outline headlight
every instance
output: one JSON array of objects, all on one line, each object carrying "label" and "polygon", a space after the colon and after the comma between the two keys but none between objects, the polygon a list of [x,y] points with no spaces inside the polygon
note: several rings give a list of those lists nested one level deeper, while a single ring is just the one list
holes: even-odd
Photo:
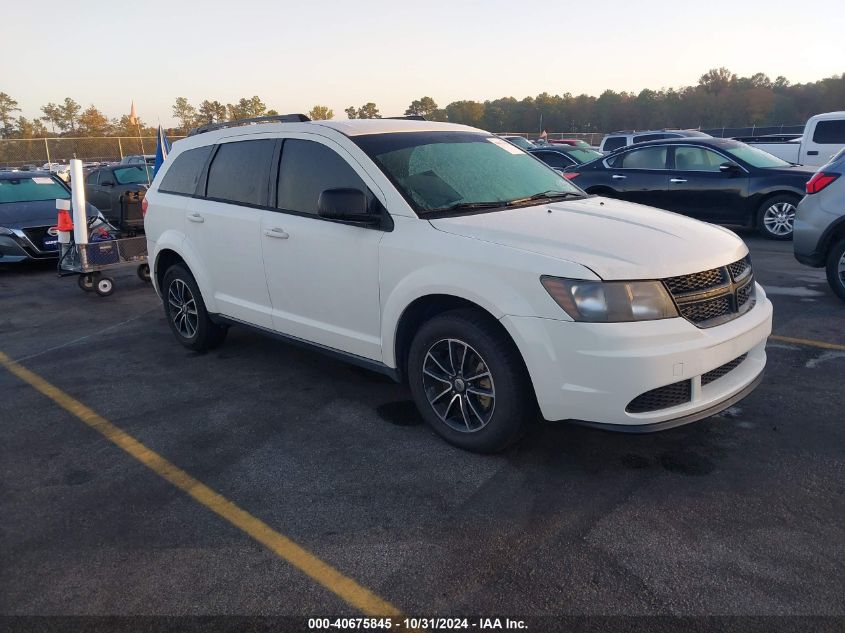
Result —
[{"label": "headlight", "polygon": [[674,303],[662,283],[658,281],[618,281],[604,282],[576,280],[545,276],[541,276],[541,283],[560,307],[576,321],[591,322],[626,322],[670,318],[678,316]]}]

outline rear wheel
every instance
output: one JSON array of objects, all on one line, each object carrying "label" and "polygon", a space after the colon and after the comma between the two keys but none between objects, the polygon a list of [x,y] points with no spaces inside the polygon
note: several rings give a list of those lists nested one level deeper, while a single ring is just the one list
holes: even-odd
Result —
[{"label": "rear wheel", "polygon": [[791,195],[779,195],[768,199],[761,205],[757,215],[757,229],[764,237],[775,240],[785,240],[792,239],[794,222],[798,198]]},{"label": "rear wheel", "polygon": [[190,349],[197,351],[203,351],[215,348],[225,339],[227,329],[212,322],[206,309],[196,282],[187,268],[182,264],[176,264],[166,271],[162,285],[163,303],[169,326],[179,342]]},{"label": "rear wheel", "polygon": [[826,269],[828,283],[835,294],[845,302],[845,238],[833,245],[828,255]]},{"label": "rear wheel", "polygon": [[80,274],[77,279],[79,287],[86,292],[90,292],[94,290],[96,274],[92,273],[93,274]]},{"label": "rear wheel", "polygon": [[98,296],[105,297],[111,295],[114,291],[114,281],[110,277],[98,276],[95,281],[94,286],[94,290]]},{"label": "rear wheel", "polygon": [[438,316],[422,325],[411,343],[407,371],[411,390],[417,406],[426,422],[440,435],[452,444],[470,451],[486,453],[502,450],[520,438],[536,415],[536,407],[532,388],[520,356],[512,342],[496,323],[481,313],[471,310],[455,310]]}]

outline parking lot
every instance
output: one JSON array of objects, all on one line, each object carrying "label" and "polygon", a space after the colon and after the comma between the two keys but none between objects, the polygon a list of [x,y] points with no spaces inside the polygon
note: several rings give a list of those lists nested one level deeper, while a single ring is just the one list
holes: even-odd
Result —
[{"label": "parking lot", "polygon": [[407,389],[380,376],[235,328],[221,348],[205,355],[188,352],[173,339],[156,296],[130,269],[118,276],[116,293],[107,299],[81,292],[73,278],[58,279],[48,265],[0,269],[0,351],[10,359],[0,371],[0,498],[3,519],[0,534],[0,612],[10,615],[355,615],[392,608],[412,616],[695,615],[840,615],[845,613],[845,420],[842,385],[845,378],[845,306],[830,293],[822,271],[800,266],[791,256],[791,242],[767,242],[746,231],[759,280],[776,306],[765,381],[750,397],[717,417],[656,435],[620,435],[558,423],[541,424],[522,444],[498,456],[479,456],[452,448],[419,422]]}]

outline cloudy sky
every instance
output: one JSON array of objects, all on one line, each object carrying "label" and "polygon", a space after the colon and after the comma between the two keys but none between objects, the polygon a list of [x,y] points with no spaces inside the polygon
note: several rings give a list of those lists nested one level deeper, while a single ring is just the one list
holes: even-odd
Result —
[{"label": "cloudy sky", "polygon": [[93,103],[112,118],[127,112],[132,98],[145,122],[172,124],[171,106],[176,96],[185,96],[195,104],[206,98],[226,103],[256,94],[279,112],[306,112],[315,104],[329,105],[340,118],[345,107],[375,101],[384,115],[401,114],[410,101],[428,94],[442,106],[453,100],[533,96],[542,92],[599,94],[606,88],[626,91],[693,84],[708,68],[725,66],[741,76],[763,71],[773,78],[783,74],[795,84],[845,72],[845,40],[840,29],[845,21],[845,3],[840,1],[712,0],[705,2],[521,0],[428,0],[421,2],[333,0],[286,2],[183,0],[105,3],[91,0],[72,2],[48,0],[42,3],[14,2],[3,7],[0,89],[19,101],[25,117],[39,116],[39,106],[70,96],[85,107]]}]

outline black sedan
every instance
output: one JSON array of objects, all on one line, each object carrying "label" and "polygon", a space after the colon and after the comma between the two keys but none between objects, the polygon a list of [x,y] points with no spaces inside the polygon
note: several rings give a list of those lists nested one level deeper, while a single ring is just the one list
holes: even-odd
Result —
[{"label": "black sedan", "polygon": [[[59,252],[58,243],[56,199],[70,199],[71,191],[57,176],[46,171],[13,172],[0,170],[0,264],[57,258]],[[86,205],[89,219],[97,216],[97,211],[92,205]]]},{"label": "black sedan", "polygon": [[153,167],[144,165],[113,165],[98,168],[88,173],[85,179],[86,200],[95,206],[110,223],[121,231],[130,234],[143,230],[143,217],[140,206],[153,176]]},{"label": "black sedan", "polygon": [[733,140],[710,138],[682,138],[647,142],[623,148],[590,163],[565,169],[565,176],[589,193],[631,201],[676,212],[709,222],[756,227],[763,236],[773,239],[791,239],[796,206],[805,193],[805,184],[813,174],[813,169],[793,165],[761,150]]},{"label": "black sedan", "polygon": [[597,159],[603,157],[602,153],[589,148],[567,145],[556,145],[548,144],[529,149],[527,151],[554,169],[561,171],[568,167],[596,160]]}]

